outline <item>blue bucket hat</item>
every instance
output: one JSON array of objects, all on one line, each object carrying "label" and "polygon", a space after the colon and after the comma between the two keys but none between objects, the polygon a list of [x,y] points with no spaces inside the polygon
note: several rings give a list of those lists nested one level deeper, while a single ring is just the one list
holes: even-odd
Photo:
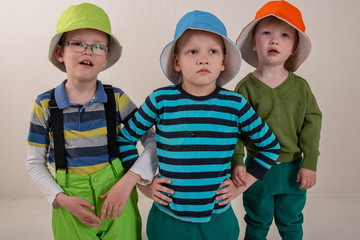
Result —
[{"label": "blue bucket hat", "polygon": [[174,40],[167,45],[166,45],[161,54],[160,59],[160,63],[162,70],[166,76],[172,83],[177,84],[182,83],[182,74],[174,69],[174,61],[175,57],[174,52],[177,41],[187,29],[200,30],[211,32],[217,34],[223,38],[226,50],[225,63],[225,70],[221,72],[217,80],[217,85],[222,86],[226,84],[234,78],[239,72],[241,65],[241,54],[239,49],[236,44],[227,37],[227,31],[224,25],[217,17],[210,13],[196,10],[184,15],[177,24],[175,32]]}]

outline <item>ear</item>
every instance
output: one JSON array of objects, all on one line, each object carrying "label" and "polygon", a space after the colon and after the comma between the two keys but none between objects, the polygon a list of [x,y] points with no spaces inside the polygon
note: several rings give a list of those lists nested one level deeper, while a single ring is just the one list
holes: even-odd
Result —
[{"label": "ear", "polygon": [[294,55],[297,50],[298,47],[298,43],[295,43],[293,49],[291,53],[291,55]]},{"label": "ear", "polygon": [[55,53],[55,55],[59,62],[64,62],[63,52],[61,46],[58,44],[57,44],[54,51]]},{"label": "ear", "polygon": [[107,63],[109,54],[107,54],[104,62],[102,68],[103,70],[105,68]]},{"label": "ear", "polygon": [[222,65],[220,69],[222,71],[226,70],[225,69],[225,56],[222,62]]},{"label": "ear", "polygon": [[174,69],[178,72],[182,71],[181,70],[180,64],[179,63],[179,59],[177,55],[175,53],[174,58]]},{"label": "ear", "polygon": [[256,52],[256,43],[254,39],[252,42],[252,50]]}]

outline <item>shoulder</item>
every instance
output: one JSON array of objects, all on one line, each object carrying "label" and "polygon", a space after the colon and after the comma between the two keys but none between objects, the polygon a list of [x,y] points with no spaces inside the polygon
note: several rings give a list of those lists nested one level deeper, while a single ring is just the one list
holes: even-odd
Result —
[{"label": "shoulder", "polygon": [[243,95],[237,92],[232,91],[227,89],[221,88],[218,94],[219,98],[223,100],[239,102],[240,103],[244,101],[245,99]]},{"label": "shoulder", "polygon": [[293,79],[293,81],[294,91],[296,90],[303,89],[303,91],[308,92],[312,92],[311,88],[307,80],[304,78],[292,72],[290,72],[291,76]]},{"label": "shoulder", "polygon": [[174,91],[178,91],[179,87],[179,85],[169,85],[171,86],[167,86],[159,88],[153,91],[153,93],[160,93],[165,92],[163,93],[169,92],[169,93]]},{"label": "shoulder", "polygon": [[292,72],[290,72],[291,76],[295,81],[297,84],[302,85],[308,87],[309,87],[309,84],[306,79]]},{"label": "shoulder", "polygon": [[121,89],[117,87],[113,87],[113,90],[114,94],[120,94],[121,95],[126,93]]},{"label": "shoulder", "polygon": [[164,97],[166,98],[167,96],[180,95],[179,85],[170,85],[172,86],[167,86],[159,88],[153,91],[149,96],[149,98],[153,98]]},{"label": "shoulder", "polygon": [[251,84],[252,84],[253,80],[252,82],[252,76],[251,78],[252,74],[250,73],[248,74],[238,82],[235,88],[235,91],[238,92],[242,89],[246,88]]},{"label": "shoulder", "polygon": [[36,100],[35,101],[36,104],[40,106],[44,106],[46,105],[47,107],[49,100],[50,102],[51,95],[51,91],[52,93],[53,89],[51,89],[44,92],[37,96]]}]

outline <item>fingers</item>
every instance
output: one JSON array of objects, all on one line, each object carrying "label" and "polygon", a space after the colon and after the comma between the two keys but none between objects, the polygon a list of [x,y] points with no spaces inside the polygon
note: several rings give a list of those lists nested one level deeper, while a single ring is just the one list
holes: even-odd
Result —
[{"label": "fingers", "polygon": [[240,180],[241,184],[239,186],[241,185],[246,186],[247,184],[245,176],[245,174],[244,174],[240,176]]},{"label": "fingers", "polygon": [[296,182],[300,182],[301,180],[301,176],[300,171],[297,175],[297,179]]},{"label": "fingers", "polygon": [[237,176],[233,177],[232,179],[235,185],[240,186],[245,185],[243,179],[242,179]]},{"label": "fingers", "polygon": [[90,227],[101,227],[101,221],[100,217],[98,217],[92,213],[88,211],[85,209],[82,210],[84,211],[80,214],[79,219],[85,224]]},{"label": "fingers", "polygon": [[225,200],[219,202],[218,205],[220,206],[225,205],[231,202],[234,198],[235,197],[228,197],[230,198],[226,198]]},{"label": "fingers", "polygon": [[298,188],[305,190],[305,189],[309,189],[313,187],[316,183],[315,181],[309,181],[303,180],[301,183],[300,187]]},{"label": "fingers", "polygon": [[105,194],[100,196],[100,198],[105,199],[107,198],[105,197],[107,197],[109,192],[105,193]]},{"label": "fingers", "polygon": [[103,218],[108,219],[110,217],[113,207],[108,201],[105,201],[102,207],[100,217],[101,219],[105,219]]},{"label": "fingers", "polygon": [[89,212],[88,213],[92,214],[90,215],[85,216],[82,218],[80,218],[81,221],[88,226],[92,228],[95,227],[101,227],[101,222],[100,218],[97,217],[93,214]]},{"label": "fingers", "polygon": [[89,208],[87,209],[94,210],[95,208],[96,207],[89,202],[83,199],[82,200],[80,204],[84,207]]}]

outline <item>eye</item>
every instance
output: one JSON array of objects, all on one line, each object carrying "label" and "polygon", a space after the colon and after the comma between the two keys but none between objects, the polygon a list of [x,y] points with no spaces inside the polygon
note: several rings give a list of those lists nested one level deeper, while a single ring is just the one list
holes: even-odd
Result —
[{"label": "eye", "polygon": [[189,56],[190,55],[193,55],[197,53],[197,50],[192,50],[188,51]]},{"label": "eye", "polygon": [[265,31],[264,33],[263,31],[263,35],[267,35],[266,36],[270,35],[270,32],[269,31]]},{"label": "eye", "polygon": [[70,44],[74,46],[78,46],[83,47],[85,46],[85,43],[81,41],[71,41]]},{"label": "eye", "polygon": [[217,52],[217,50],[213,50],[215,49],[211,50],[210,49],[210,54],[216,54]]},{"label": "eye", "polygon": [[94,44],[93,46],[93,50],[94,49],[100,50],[101,48],[102,47],[98,44]]},{"label": "eye", "polygon": [[291,36],[289,34],[285,33],[284,32],[281,36],[285,38],[289,38]]}]

